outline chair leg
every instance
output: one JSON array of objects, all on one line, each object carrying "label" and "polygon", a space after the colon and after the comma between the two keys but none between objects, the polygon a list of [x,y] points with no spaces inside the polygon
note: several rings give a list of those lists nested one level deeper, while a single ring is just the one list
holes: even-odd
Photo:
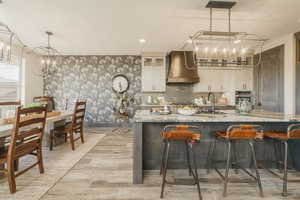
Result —
[{"label": "chair leg", "polygon": [[165,183],[166,185],[166,177],[168,164],[169,154],[170,147],[170,143],[171,142],[167,141],[167,147],[166,154],[164,162],[163,173],[162,181],[161,192],[160,197],[161,199],[163,198]]},{"label": "chair leg", "polygon": [[190,177],[192,174],[191,162],[190,161],[189,149],[188,145],[189,147],[188,141],[185,140],[186,151],[187,161],[189,172]]},{"label": "chair leg", "polygon": [[69,134],[65,133],[64,136],[65,136],[64,140],[65,138],[65,144],[67,141],[67,135]]},{"label": "chair leg", "polygon": [[161,150],[162,148],[161,157],[160,171],[160,175],[162,175],[163,171],[164,162],[166,151],[167,144],[166,144],[165,140],[162,141]]},{"label": "chair leg", "polygon": [[41,145],[40,145],[37,150],[37,157],[39,164],[39,170],[42,175],[44,172],[43,158],[42,153],[42,149]]},{"label": "chair leg", "polygon": [[193,147],[194,146],[190,143],[189,145],[191,150],[193,160],[195,176],[194,175],[195,183],[197,186],[199,198],[199,200],[202,200],[201,190],[200,188],[199,179],[198,172],[197,168],[196,157]]},{"label": "chair leg", "polygon": [[226,167],[225,176],[223,193],[223,197],[226,197],[227,195],[227,190],[228,180],[228,176],[230,165],[231,161],[230,163],[231,153],[231,141],[229,140],[227,140],[227,158]]},{"label": "chair leg", "polygon": [[265,196],[263,195],[263,191],[261,182],[260,175],[258,170],[256,157],[255,153],[254,144],[253,146],[253,141],[249,141],[249,146],[251,151],[253,163],[256,174],[256,180],[260,191],[260,195],[261,197]]},{"label": "chair leg", "polygon": [[210,143],[210,149],[207,156],[207,165],[206,163],[207,167],[207,174],[211,173],[210,172],[210,170],[213,166],[213,158],[216,145],[217,139],[216,137],[213,142]]},{"label": "chair leg", "polygon": [[283,196],[287,196],[287,184],[288,180],[287,177],[287,166],[288,162],[287,164],[288,160],[288,142],[286,141],[284,141],[284,148],[285,146],[284,151],[284,169],[283,184],[283,192],[282,194]]},{"label": "chair leg", "polygon": [[83,129],[81,126],[80,130],[80,134],[81,142],[84,143]]},{"label": "chair leg", "polygon": [[50,132],[50,138],[49,136],[50,142],[50,147],[49,148],[51,152],[53,149],[53,144],[54,136],[54,132],[52,129]]},{"label": "chair leg", "polygon": [[232,168],[233,166],[235,170],[235,174],[238,174],[238,171],[237,158],[236,143],[236,141],[233,141],[232,146],[233,144],[233,156],[234,162],[232,162]]},{"label": "chair leg", "polygon": [[7,164],[7,173],[8,181],[10,190],[10,194],[11,192],[12,194],[16,192],[16,184],[15,179],[14,166],[14,162],[12,161],[8,161]]},{"label": "chair leg", "polygon": [[71,147],[74,152],[75,149],[74,140],[73,131],[69,131],[70,141]]}]

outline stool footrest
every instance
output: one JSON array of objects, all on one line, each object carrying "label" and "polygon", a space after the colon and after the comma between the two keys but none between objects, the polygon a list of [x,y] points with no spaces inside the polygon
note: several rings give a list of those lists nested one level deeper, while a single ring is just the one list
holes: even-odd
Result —
[{"label": "stool footrest", "polygon": [[190,179],[186,178],[188,179],[180,178],[176,179],[178,178],[174,179],[174,182],[167,182],[167,184],[174,185],[196,185],[196,183],[194,179]]}]

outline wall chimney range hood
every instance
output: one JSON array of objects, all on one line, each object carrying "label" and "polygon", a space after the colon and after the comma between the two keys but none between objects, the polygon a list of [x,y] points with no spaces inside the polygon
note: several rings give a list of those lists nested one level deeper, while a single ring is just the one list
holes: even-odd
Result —
[{"label": "wall chimney range hood", "polygon": [[191,84],[199,82],[199,77],[197,72],[197,68],[193,65],[195,65],[192,51],[172,51],[169,55],[169,59],[170,63],[169,67],[167,80],[167,84]]}]

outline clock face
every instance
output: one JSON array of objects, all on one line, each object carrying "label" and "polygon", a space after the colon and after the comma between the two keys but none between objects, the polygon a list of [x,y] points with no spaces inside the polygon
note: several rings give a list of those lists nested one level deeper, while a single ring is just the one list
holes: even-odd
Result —
[{"label": "clock face", "polygon": [[128,78],[124,75],[117,75],[113,78],[112,83],[113,81],[112,85],[113,83],[112,87],[114,88],[112,88],[115,92],[122,93],[128,90],[129,88],[129,83]]}]

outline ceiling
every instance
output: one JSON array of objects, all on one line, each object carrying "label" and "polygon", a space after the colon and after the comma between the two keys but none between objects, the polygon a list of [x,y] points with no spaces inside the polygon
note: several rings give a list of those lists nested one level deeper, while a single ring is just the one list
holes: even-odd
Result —
[{"label": "ceiling", "polygon": [[[80,55],[137,54],[143,51],[161,52],[180,48],[186,40],[188,36],[198,30],[208,29],[209,23],[209,11],[205,6],[209,0],[3,0],[3,4],[0,4],[0,20],[10,26],[11,29],[17,33],[24,43],[31,47],[46,45],[47,39],[44,31],[49,30],[55,33],[52,39],[52,46],[57,49],[63,54],[70,55]],[[299,0],[237,0],[237,4],[232,10],[232,31],[242,31],[258,34],[267,38],[273,38],[300,30]],[[227,31],[227,13],[223,10],[217,10],[213,14],[213,30]],[[143,44],[138,43],[141,38],[147,41]]]}]

